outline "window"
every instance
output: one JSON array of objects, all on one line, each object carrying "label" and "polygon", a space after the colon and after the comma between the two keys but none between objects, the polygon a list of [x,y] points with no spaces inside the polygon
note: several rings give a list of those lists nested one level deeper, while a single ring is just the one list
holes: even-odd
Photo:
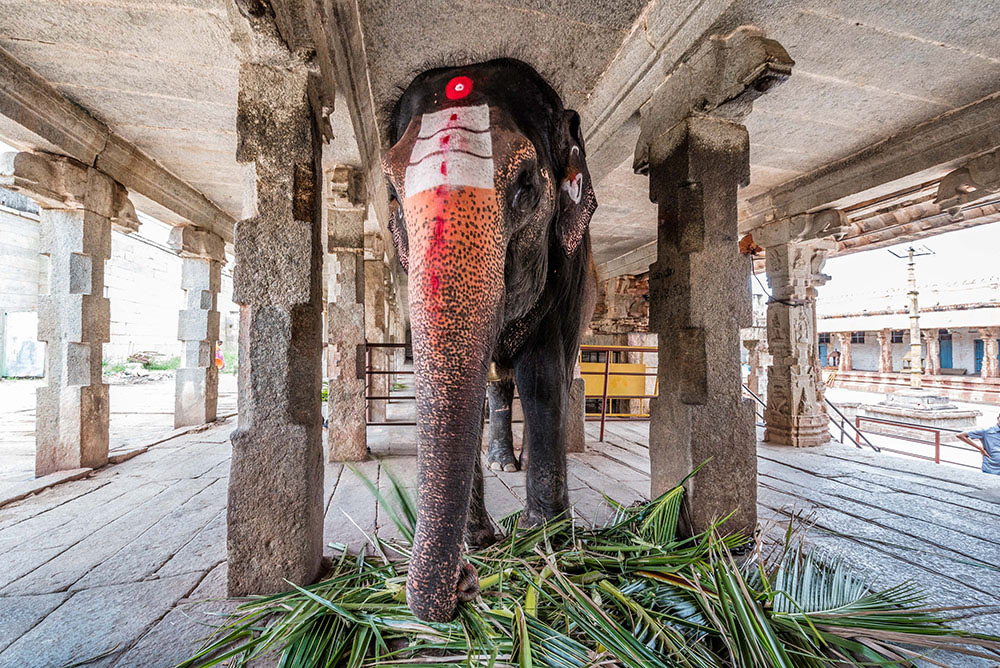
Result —
[{"label": "window", "polygon": [[581,363],[604,363],[606,359],[606,352],[602,351],[581,351]]},{"label": "window", "polygon": [[865,332],[862,331],[858,332],[851,332],[851,344],[865,344]]},{"label": "window", "polygon": [[820,333],[818,342],[821,344],[830,344],[831,340],[831,333]]},{"label": "window", "polygon": [[952,334],[949,330],[945,329],[941,329],[939,332],[939,341],[952,341]]},{"label": "window", "polygon": [[903,343],[904,339],[904,334],[903,330],[893,330],[891,334],[891,343]]}]

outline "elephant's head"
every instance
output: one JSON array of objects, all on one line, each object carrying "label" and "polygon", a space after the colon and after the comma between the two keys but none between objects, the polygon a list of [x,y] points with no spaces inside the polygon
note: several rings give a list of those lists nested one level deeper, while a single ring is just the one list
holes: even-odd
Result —
[{"label": "elephant's head", "polygon": [[489,364],[500,329],[529,312],[544,288],[552,253],[578,254],[596,203],[587,170],[578,113],[564,109],[558,94],[529,66],[516,60],[496,60],[471,66],[430,70],[416,77],[397,102],[391,118],[391,146],[383,162],[393,199],[391,228],[399,258],[409,277],[409,303],[416,377],[418,460],[418,522],[408,580],[408,606],[424,620],[449,620],[456,614],[463,536],[467,515]]}]

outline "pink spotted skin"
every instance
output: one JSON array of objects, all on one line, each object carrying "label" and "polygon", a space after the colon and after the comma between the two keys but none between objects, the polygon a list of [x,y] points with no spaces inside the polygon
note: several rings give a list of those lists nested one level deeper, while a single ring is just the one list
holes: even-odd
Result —
[{"label": "pink spotted skin", "polygon": [[[382,167],[395,195],[391,228],[400,260],[408,274],[417,407],[418,522],[407,582],[407,604],[424,621],[446,621],[454,618],[459,604],[477,595],[475,572],[462,558],[464,542],[489,542],[494,532],[483,507],[480,444],[488,368],[492,360],[513,371],[521,391],[532,450],[528,471],[527,521],[539,521],[565,512],[568,506],[565,478],[565,413],[569,381],[582,320],[589,320],[585,295],[594,276],[586,227],[597,201],[571,202],[560,185],[567,174],[586,173],[576,113],[563,110],[557,96],[534,71],[518,61],[494,61],[474,66],[431,71],[418,76],[404,94],[393,115],[392,147],[386,152]],[[536,121],[525,111],[534,102],[538,108]],[[581,165],[567,162],[578,154]]]}]

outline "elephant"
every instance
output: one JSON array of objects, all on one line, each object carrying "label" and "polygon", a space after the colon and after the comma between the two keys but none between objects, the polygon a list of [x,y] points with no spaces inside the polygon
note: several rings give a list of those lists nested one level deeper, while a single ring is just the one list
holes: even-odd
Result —
[{"label": "elephant", "polygon": [[488,371],[492,362],[515,378],[525,413],[525,429],[531,452],[526,466],[527,498],[521,524],[536,524],[568,512],[565,436],[569,389],[583,324],[590,320],[596,295],[596,273],[591,254],[589,224],[597,204],[586,162],[580,118],[529,64],[506,58],[466,66],[430,69],[416,76],[393,105],[388,132],[390,145],[381,161],[390,197],[389,227],[398,258],[408,276],[417,414],[417,524],[407,578],[407,603],[416,617],[429,621],[453,620],[459,603],[479,594],[476,570],[462,559],[463,544],[482,545],[495,540],[494,529],[484,505],[481,448]]}]

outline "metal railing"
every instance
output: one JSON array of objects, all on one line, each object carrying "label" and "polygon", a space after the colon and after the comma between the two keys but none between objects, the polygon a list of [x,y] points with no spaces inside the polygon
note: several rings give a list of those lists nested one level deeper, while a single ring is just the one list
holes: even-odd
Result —
[{"label": "metal railing", "polygon": [[[372,406],[372,401],[415,401],[415,395],[392,395],[392,388],[394,384],[393,377],[401,375],[414,375],[414,370],[398,369],[373,369],[372,351],[376,349],[403,350],[411,353],[410,345],[403,343],[366,343],[365,396],[366,422],[367,426],[414,426],[416,422],[385,421],[373,422],[371,418]],[[383,376],[387,376],[387,395],[373,395],[373,376]]]},{"label": "metal railing", "polygon": [[[600,422],[599,441],[603,442],[607,421],[644,421],[649,419],[649,414],[615,413],[608,414],[609,400],[648,400],[657,396],[658,385],[654,385],[654,392],[650,394],[630,394],[610,393],[611,377],[640,377],[657,376],[657,370],[641,372],[613,370],[612,359],[614,353],[657,353],[659,348],[648,346],[588,345],[580,345],[581,359],[584,352],[605,353],[604,365],[601,377],[602,394],[585,394],[585,399],[601,399],[601,413],[586,413],[585,421]],[[581,372],[581,376],[594,376],[598,374]]]},{"label": "metal railing", "polygon": [[[593,422],[600,421],[600,440],[603,441],[606,423],[610,421],[649,420],[648,414],[614,413],[608,410],[609,402],[615,400],[640,400],[653,398],[657,394],[628,394],[612,391],[610,380],[614,377],[657,376],[656,370],[643,372],[616,370],[612,359],[613,353],[656,353],[658,348],[645,346],[616,346],[582,345],[580,348],[581,354],[585,352],[604,353],[605,357],[601,374],[585,373],[581,375],[600,378],[602,393],[585,394],[585,400],[599,399],[602,403],[600,412],[586,413],[585,420]],[[372,421],[372,404],[376,401],[415,401],[415,395],[401,395],[391,393],[394,376],[415,374],[412,370],[400,369],[373,369],[373,351],[381,349],[394,350],[403,349],[409,352],[411,348],[409,344],[399,343],[366,343],[366,381],[365,385],[366,419],[368,426],[415,426],[415,421]],[[374,394],[373,378],[377,376],[388,376],[388,392],[384,394]],[[524,421],[515,419],[516,424]],[[514,398],[519,399],[519,395],[515,393]]]},{"label": "metal railing", "polygon": [[[882,450],[940,464],[944,463],[971,468],[980,468],[975,465],[942,458],[942,448],[970,451],[975,450],[966,444],[942,443],[942,433],[961,434],[962,430],[940,427],[933,427],[905,422],[866,416],[856,416],[855,425],[860,432],[862,422],[877,424],[907,429],[912,431],[933,433],[934,456],[927,456],[912,452],[882,446]],[[869,432],[890,438],[930,445],[930,441],[923,439],[893,433]]]},{"label": "metal railing", "polygon": [[[838,437],[834,429],[840,429],[839,442],[843,444],[845,438],[851,441],[858,449],[862,449],[862,443],[878,453],[881,449],[874,445],[861,431],[856,425],[852,424],[849,420],[837,407],[824,397],[825,402],[836,414],[840,419],[839,423],[833,416],[828,416],[828,426],[831,431],[831,436]],[[764,416],[764,410],[766,406],[766,402],[749,388],[747,384],[742,384],[743,390],[755,400],[755,414],[758,419],[755,426],[766,427],[766,422]],[[855,434],[851,435],[846,432],[847,426],[855,430]]]}]

